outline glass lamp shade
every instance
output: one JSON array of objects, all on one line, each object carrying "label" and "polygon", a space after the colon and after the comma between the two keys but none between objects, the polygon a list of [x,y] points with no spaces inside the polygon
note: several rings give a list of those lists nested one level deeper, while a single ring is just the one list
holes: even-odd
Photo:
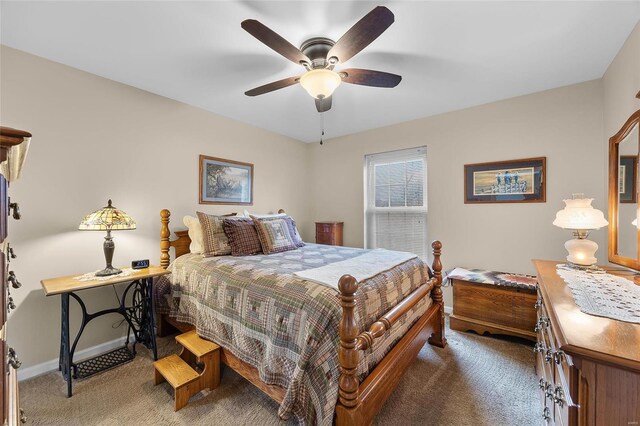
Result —
[{"label": "glass lamp shade", "polygon": [[582,230],[592,230],[599,229],[608,225],[608,221],[604,217],[603,212],[592,207],[591,204],[594,199],[586,198],[575,198],[571,199],[563,200],[566,204],[565,208],[557,213],[553,224],[563,229]]},{"label": "glass lamp shade", "polygon": [[78,229],[83,230],[107,231],[116,230],[131,230],[136,229],[136,223],[127,213],[112,206],[112,201],[108,199],[108,205],[86,216],[81,222]]},{"label": "glass lamp shade", "polygon": [[319,99],[326,98],[330,96],[340,84],[342,80],[340,76],[334,71],[326,69],[315,69],[305,73],[305,74],[300,77],[300,85],[313,97]]}]

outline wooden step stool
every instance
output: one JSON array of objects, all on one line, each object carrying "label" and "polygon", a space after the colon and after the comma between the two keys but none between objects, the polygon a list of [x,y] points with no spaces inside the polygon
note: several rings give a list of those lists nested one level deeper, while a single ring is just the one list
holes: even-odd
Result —
[{"label": "wooden step stool", "polygon": [[[213,390],[218,387],[220,380],[220,348],[217,344],[199,337],[195,330],[176,336],[176,341],[183,347],[180,355],[171,355],[155,362],[155,386],[167,380],[174,389],[175,411],[179,410],[187,404],[190,397],[205,389]],[[199,373],[195,368],[202,369]]]}]

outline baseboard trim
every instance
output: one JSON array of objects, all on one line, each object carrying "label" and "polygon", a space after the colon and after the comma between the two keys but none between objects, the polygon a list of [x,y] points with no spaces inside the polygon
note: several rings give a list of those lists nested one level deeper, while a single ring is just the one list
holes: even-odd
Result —
[{"label": "baseboard trim", "polygon": [[[95,356],[116,348],[123,346],[127,336],[123,336],[123,337],[75,352],[74,359],[81,360]],[[47,373],[51,371],[58,370],[58,358],[51,360],[25,368],[20,368],[18,371],[18,380],[21,381]]]},{"label": "baseboard trim", "polygon": [[[123,346],[126,338],[123,335],[123,337],[88,348],[76,352],[74,357],[76,360],[80,360],[92,357],[116,348]],[[58,369],[58,359],[54,359],[36,365],[24,368],[20,368],[18,371],[18,380],[21,381],[29,379]],[[444,310],[446,314],[452,314],[452,307],[446,306],[445,305]]]}]

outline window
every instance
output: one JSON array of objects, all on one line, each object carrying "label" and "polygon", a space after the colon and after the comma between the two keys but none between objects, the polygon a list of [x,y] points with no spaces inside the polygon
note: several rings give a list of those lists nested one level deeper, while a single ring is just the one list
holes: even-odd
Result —
[{"label": "window", "polygon": [[365,156],[365,247],[370,248],[384,248],[392,250],[413,252],[423,259],[427,259],[427,220],[426,167],[426,147],[409,149],[369,155]]}]

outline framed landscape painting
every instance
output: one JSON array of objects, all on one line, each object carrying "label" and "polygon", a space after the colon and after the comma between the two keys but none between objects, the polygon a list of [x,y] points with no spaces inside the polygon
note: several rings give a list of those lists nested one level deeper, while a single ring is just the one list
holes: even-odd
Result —
[{"label": "framed landscape painting", "polygon": [[486,163],[470,164],[464,166],[465,192],[465,203],[507,203],[530,202],[546,202],[546,157],[534,158]]},{"label": "framed landscape painting", "polygon": [[199,158],[199,204],[221,204],[252,205],[253,199],[253,164],[200,155]]},{"label": "framed landscape painting", "polygon": [[619,203],[637,203],[637,188],[636,184],[637,180],[638,158],[637,156],[629,155],[624,155],[620,157],[619,172]]}]

